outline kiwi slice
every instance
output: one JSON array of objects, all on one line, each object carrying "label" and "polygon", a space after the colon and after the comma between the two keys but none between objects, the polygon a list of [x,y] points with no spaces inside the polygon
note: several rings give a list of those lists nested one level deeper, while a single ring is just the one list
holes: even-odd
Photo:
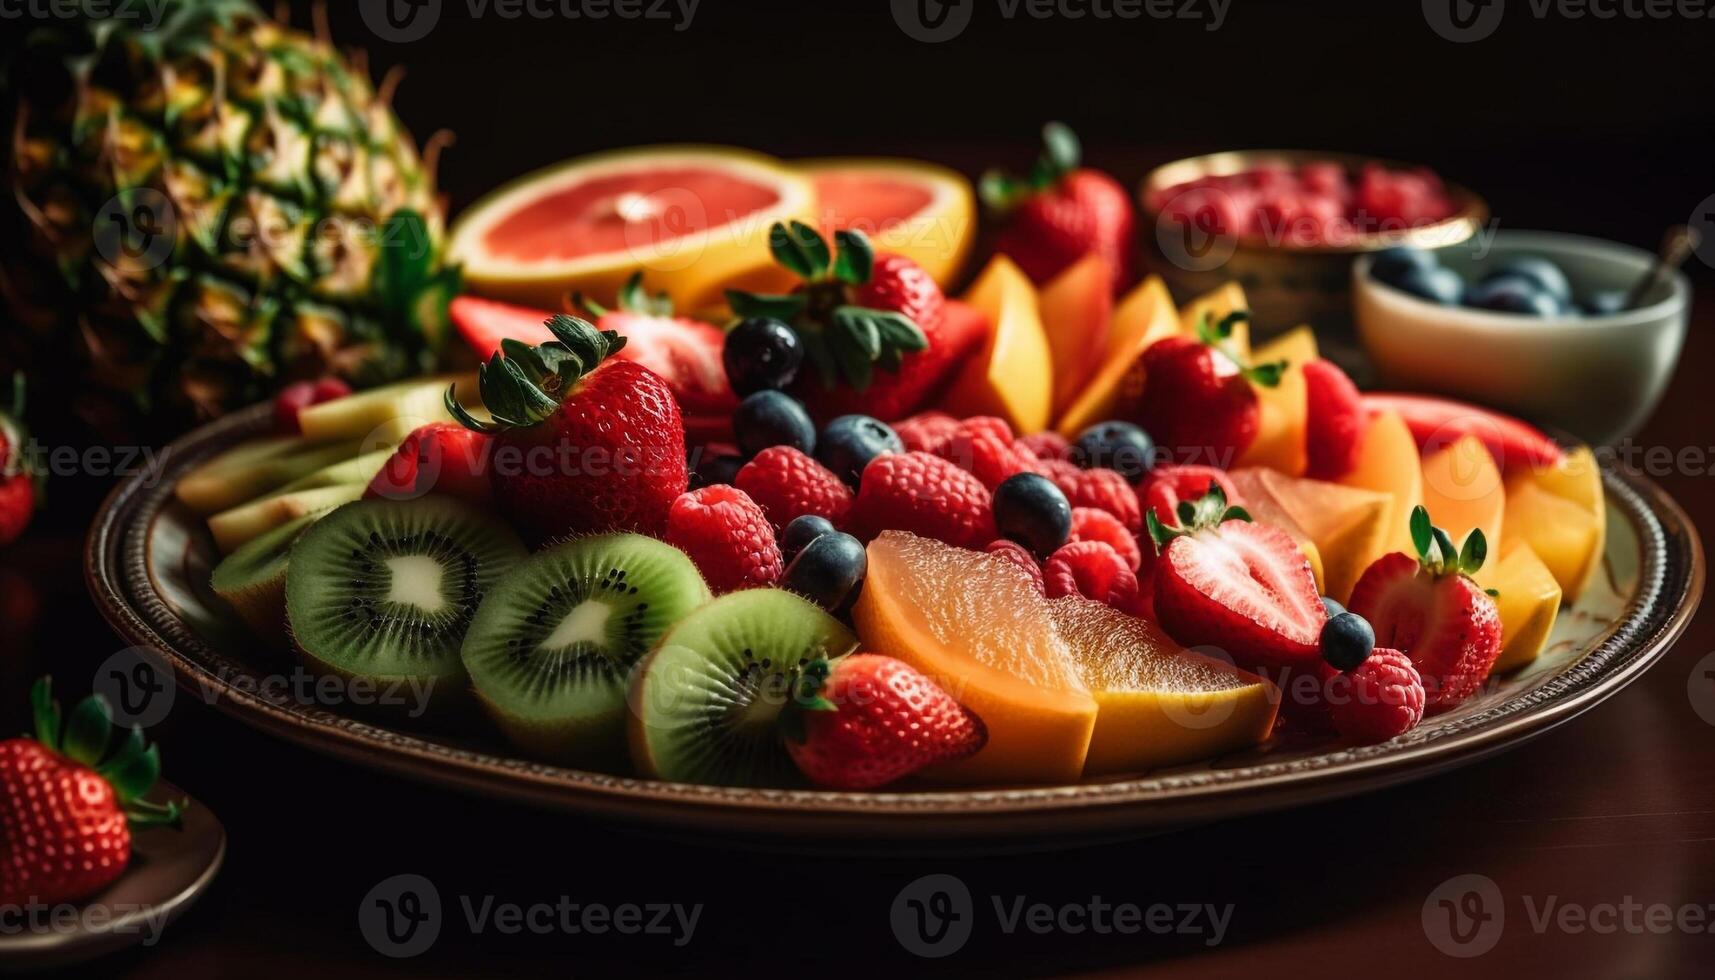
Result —
[{"label": "kiwi slice", "polygon": [[801,669],[816,659],[838,657],[854,649],[858,640],[837,620],[803,598],[778,589],[754,589],[729,594],[703,606],[670,630],[641,666],[631,688],[630,747],[634,763],[641,772],[679,782],[742,786],[791,786],[803,782],[786,749],[777,718],[790,701]]},{"label": "kiwi slice", "polygon": [[430,703],[438,707],[461,700],[467,688],[459,650],[470,621],[492,585],[527,553],[515,533],[497,520],[451,498],[431,495],[412,501],[369,500],[349,503],[331,512],[304,532],[290,551],[285,592],[287,615],[295,644],[313,668],[388,685],[400,681],[430,685]]},{"label": "kiwi slice", "polygon": [[263,534],[240,547],[221,561],[212,572],[210,587],[238,613],[258,636],[283,647],[290,645],[286,642],[285,586],[290,548],[320,516],[310,513]]},{"label": "kiwi slice", "polygon": [[578,538],[543,551],[510,570],[495,585],[478,610],[463,643],[462,657],[480,700],[502,731],[527,754],[553,761],[610,770],[623,765],[626,756],[625,711],[627,685],[632,668],[666,630],[711,598],[708,587],[687,554],[658,540],[627,532]]}]

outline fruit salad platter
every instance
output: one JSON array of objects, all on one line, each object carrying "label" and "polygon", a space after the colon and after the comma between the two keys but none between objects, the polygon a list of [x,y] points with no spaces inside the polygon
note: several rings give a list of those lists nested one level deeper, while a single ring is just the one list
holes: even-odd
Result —
[{"label": "fruit salad platter", "polygon": [[[986,175],[976,195],[958,174],[907,161],[834,159],[797,166],[715,147],[645,148],[576,161],[518,182],[469,209],[449,236],[469,286],[448,307],[458,346],[440,374],[355,392],[333,379],[287,387],[272,404],[230,414],[173,445],[163,481],[119,486],[90,536],[90,586],[120,632],[159,653],[181,682],[257,726],[357,762],[477,791],[660,826],[818,841],[929,838],[1016,844],[1132,833],[1382,786],[1476,760],[1584,711],[1640,673],[1683,628],[1702,589],[1697,536],[1675,504],[1644,479],[1604,467],[1593,450],[1477,406],[1403,392],[1364,392],[1320,350],[1311,325],[1254,339],[1245,290],[1236,281],[1177,303],[1161,279],[1134,269],[1134,206],[1114,179],[1082,165],[1071,132],[1052,126],[1028,176]],[[1000,225],[996,249],[967,272],[978,197]],[[357,701],[267,680],[304,675],[317,691],[410,692]],[[1370,170],[1363,187],[1432,186]],[[1424,191],[1426,219],[1442,218],[1446,203]]]}]

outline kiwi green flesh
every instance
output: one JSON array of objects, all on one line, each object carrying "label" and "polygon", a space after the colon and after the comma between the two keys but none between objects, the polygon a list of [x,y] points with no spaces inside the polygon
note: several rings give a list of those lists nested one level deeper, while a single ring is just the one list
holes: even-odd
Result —
[{"label": "kiwi green flesh", "polygon": [[663,779],[691,783],[762,787],[799,785],[802,781],[787,751],[778,720],[780,712],[791,700],[801,668],[818,658],[830,658],[849,653],[858,642],[841,623],[801,597],[776,589],[754,589],[728,594],[702,607],[669,631],[642,666],[631,692],[631,749],[637,768]]},{"label": "kiwi green flesh", "polygon": [[512,569],[498,581],[476,613],[462,646],[462,658],[477,694],[500,728],[527,753],[552,760],[610,767],[625,759],[625,709],[627,685],[633,667],[669,628],[711,597],[698,569],[684,553],[656,539],[621,532],[581,538],[545,550]]},{"label": "kiwi green flesh", "polygon": [[287,616],[297,647],[314,666],[348,677],[456,682],[441,686],[463,688],[463,668],[458,651],[475,610],[502,574],[525,557],[525,549],[513,531],[496,520],[450,498],[432,495],[412,501],[360,500],[335,509],[303,533],[290,552],[286,585]]},{"label": "kiwi green flesh", "polygon": [[283,639],[285,630],[285,587],[290,549],[295,542],[321,515],[303,516],[253,539],[224,558],[212,572],[210,585],[214,592],[235,609],[258,634],[271,641]]}]

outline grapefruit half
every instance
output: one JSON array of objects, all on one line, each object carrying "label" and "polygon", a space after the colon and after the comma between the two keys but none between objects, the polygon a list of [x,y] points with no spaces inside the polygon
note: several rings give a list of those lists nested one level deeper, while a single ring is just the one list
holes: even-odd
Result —
[{"label": "grapefruit half", "polygon": [[768,252],[768,230],[775,221],[814,219],[812,182],[772,158],[745,150],[713,146],[645,146],[577,158],[526,176],[494,192],[467,209],[455,227],[448,250],[453,260],[462,263],[468,288],[479,296],[557,310],[568,293],[579,292],[604,304],[612,304],[621,285],[635,272],[642,272],[646,289],[668,293],[677,308],[690,311],[721,304],[725,287],[769,292],[789,285]]},{"label": "grapefruit half", "polygon": [[920,264],[944,289],[954,281],[970,251],[976,228],[974,195],[969,181],[959,173],[934,164],[894,158],[839,158],[800,161],[795,166],[813,182],[817,201],[815,222],[826,236],[837,230],[857,229],[867,234],[878,251],[902,254]]}]

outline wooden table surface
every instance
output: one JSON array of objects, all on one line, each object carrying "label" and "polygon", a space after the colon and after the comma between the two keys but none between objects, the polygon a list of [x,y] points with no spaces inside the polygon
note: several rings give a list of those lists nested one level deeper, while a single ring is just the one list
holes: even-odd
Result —
[{"label": "wooden table surface", "polygon": [[[1444,976],[1707,977],[1715,947],[1715,733],[1693,708],[1693,685],[1715,706],[1715,607],[1705,607],[1676,647],[1640,680],[1590,713],[1500,757],[1439,777],[1357,798],[1100,848],[988,858],[929,856],[851,859],[738,851],[634,835],[626,829],[452,794],[350,767],[265,737],[186,697],[157,731],[170,777],[216,811],[231,833],[228,862],[209,894],[153,948],[117,955],[96,968],[136,977],[263,976],[772,974],[811,969],[826,975],[872,976],[879,970],[980,975],[1150,974],[1165,977],[1290,977],[1348,970],[1404,978]],[[0,559],[0,699],[9,730],[18,730],[29,678],[51,670],[67,693],[86,691],[95,665],[120,647],[84,594],[79,562],[91,488],[62,487],[40,527]],[[1639,447],[1700,448],[1695,466],[1654,475],[1703,528],[1715,526],[1715,484],[1707,376],[1715,367],[1715,281],[1699,267],[1697,313],[1683,364],[1659,414],[1635,440]],[[663,935],[511,935],[468,928],[461,900],[480,908],[488,896],[497,904],[588,903],[702,906],[691,940],[680,947]],[[413,959],[387,959],[363,939],[357,909],[374,886],[400,873],[426,876],[441,896],[446,921],[431,951]],[[889,916],[900,891],[930,873],[956,876],[973,895],[975,926],[965,946],[943,959],[918,959],[898,942]],[[1078,930],[1004,925],[1023,906],[1196,906],[1216,909],[1191,921],[1200,931],[1118,932],[1113,915],[1062,917]],[[1487,906],[1461,905],[1465,874],[1493,882]],[[1450,920],[1448,908],[1482,913]]]}]

